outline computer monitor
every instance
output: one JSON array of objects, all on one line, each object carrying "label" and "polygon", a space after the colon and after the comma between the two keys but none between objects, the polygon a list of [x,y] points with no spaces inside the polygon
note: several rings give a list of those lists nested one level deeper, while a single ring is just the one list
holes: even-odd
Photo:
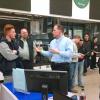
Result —
[{"label": "computer monitor", "polygon": [[37,92],[41,92],[42,88],[42,85],[47,85],[48,87],[48,91],[49,93],[53,93],[54,90],[58,91],[66,95],[68,91],[68,83],[67,78],[68,74],[67,76],[67,71],[42,71],[44,70],[40,71],[42,70],[36,70],[26,69],[24,70],[25,72],[26,83],[27,91],[32,91],[33,93],[33,91]]}]

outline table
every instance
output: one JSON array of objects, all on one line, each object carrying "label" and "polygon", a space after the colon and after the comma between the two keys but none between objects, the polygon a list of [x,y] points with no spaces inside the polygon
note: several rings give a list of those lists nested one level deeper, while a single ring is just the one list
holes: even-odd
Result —
[{"label": "table", "polygon": [[[16,91],[13,87],[13,83],[11,82],[7,82],[9,83],[4,83],[4,86],[8,88],[11,92],[12,93],[13,93],[18,100],[42,100],[41,97],[42,96],[41,93],[37,92],[30,92],[30,94],[28,94]],[[48,97],[51,97],[52,95],[53,94],[48,94]],[[4,99],[7,100],[9,99]],[[17,99],[12,99],[15,100]],[[9,100],[11,100],[10,98]],[[1,99],[0,98],[0,100],[1,100]]]},{"label": "table", "polygon": [[[1,93],[5,95],[3,97],[5,98],[3,99],[0,98],[0,100],[42,100],[41,97],[42,97],[41,93],[37,92],[30,92],[30,94],[28,94],[16,91],[13,87],[13,83],[11,82],[7,82],[6,84],[5,82],[3,86],[2,84],[2,87],[4,91]],[[53,96],[52,98],[53,95],[52,94],[48,94],[49,99],[47,100],[53,100]],[[70,97],[75,94],[68,92],[68,96]],[[79,100],[79,96],[78,99]]]}]

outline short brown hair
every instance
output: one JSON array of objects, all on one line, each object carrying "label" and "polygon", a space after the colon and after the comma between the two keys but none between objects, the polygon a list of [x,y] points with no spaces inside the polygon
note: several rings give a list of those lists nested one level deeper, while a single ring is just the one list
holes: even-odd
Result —
[{"label": "short brown hair", "polygon": [[57,28],[63,32],[64,32],[64,28],[63,25],[58,24],[54,25],[58,27]]},{"label": "short brown hair", "polygon": [[14,28],[14,25],[10,24],[6,24],[4,27],[4,35],[6,35],[6,33],[10,30]]},{"label": "short brown hair", "polygon": [[81,36],[79,35],[74,35],[73,38],[76,39],[80,39],[81,41]]}]

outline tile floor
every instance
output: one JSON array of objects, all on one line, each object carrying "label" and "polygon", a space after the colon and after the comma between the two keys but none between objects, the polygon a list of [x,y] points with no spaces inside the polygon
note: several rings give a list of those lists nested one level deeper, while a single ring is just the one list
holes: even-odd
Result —
[{"label": "tile floor", "polygon": [[[85,77],[84,75],[85,87],[86,100],[100,100],[99,98],[100,84],[100,76],[98,72],[98,69],[92,70],[88,69],[87,75]],[[79,92],[78,95],[80,94],[80,88],[79,87],[77,88]]]},{"label": "tile floor", "polygon": [[92,70],[89,69],[87,75],[88,76],[84,76],[85,84],[85,91],[87,96],[87,100],[100,100],[99,98],[100,86],[100,74],[98,73],[98,69]]}]

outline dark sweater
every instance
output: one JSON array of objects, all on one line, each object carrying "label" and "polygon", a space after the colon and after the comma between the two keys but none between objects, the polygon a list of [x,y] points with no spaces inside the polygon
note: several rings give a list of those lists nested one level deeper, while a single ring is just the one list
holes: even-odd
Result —
[{"label": "dark sweater", "polygon": [[[78,52],[84,54],[85,54],[85,47],[84,49],[83,45],[79,47],[78,48]],[[84,60],[84,58],[82,59],[78,59],[79,62]]]},{"label": "dark sweater", "polygon": [[91,41],[84,41],[83,43],[83,47],[85,51],[85,57],[90,57],[92,48],[91,45]]},{"label": "dark sweater", "polygon": [[[5,39],[2,39],[1,44],[0,42],[1,48],[2,49],[4,48],[7,50],[2,50],[1,51],[1,56],[2,58],[0,62],[0,69],[4,74],[5,75],[11,75],[12,73],[12,68],[16,67],[16,62],[18,58],[17,54],[19,53],[15,54],[11,54],[13,53],[11,52],[6,51],[9,50],[16,50],[17,52],[18,48],[17,42],[13,41],[10,42]],[[6,45],[8,45],[8,48],[5,48],[5,46]],[[5,56],[2,54],[7,53]],[[7,56],[7,54],[8,54],[8,55]],[[6,57],[7,57],[7,58],[6,59]]]}]

